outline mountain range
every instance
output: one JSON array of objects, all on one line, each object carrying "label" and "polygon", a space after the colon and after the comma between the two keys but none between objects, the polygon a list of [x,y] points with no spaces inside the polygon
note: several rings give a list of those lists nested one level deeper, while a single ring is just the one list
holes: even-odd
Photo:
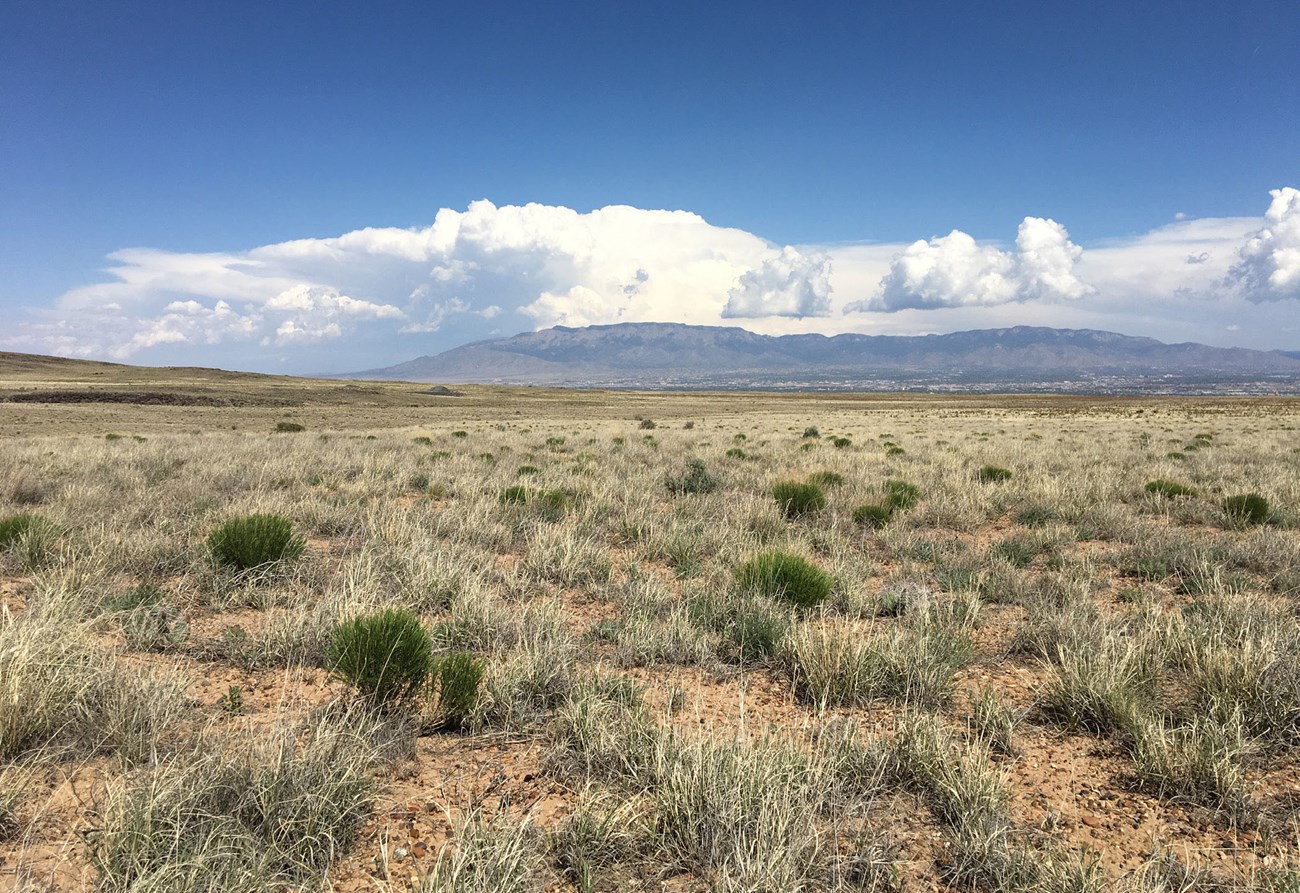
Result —
[{"label": "mountain range", "polygon": [[354,373],[347,377],[428,382],[521,384],[596,387],[769,389],[966,390],[1209,393],[1300,392],[1300,356],[1277,351],[1214,347],[1193,343],[1167,344],[1153,339],[1099,331],[1026,326],[918,336],[847,334],[760,335],[740,328],[662,323],[629,323],[575,328],[563,326],[465,345],[384,368]]}]

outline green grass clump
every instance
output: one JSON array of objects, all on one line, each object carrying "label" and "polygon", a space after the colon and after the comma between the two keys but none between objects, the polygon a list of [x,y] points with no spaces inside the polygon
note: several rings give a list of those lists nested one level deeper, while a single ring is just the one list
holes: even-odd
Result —
[{"label": "green grass clump", "polygon": [[1269,506],[1266,498],[1256,493],[1248,493],[1230,496],[1223,501],[1222,506],[1224,512],[1229,521],[1236,525],[1242,526],[1259,525],[1269,520]]},{"label": "green grass clump", "polygon": [[336,676],[353,688],[366,700],[377,706],[391,706],[407,701],[423,688],[433,666],[431,638],[415,616],[404,609],[389,609],[375,614],[357,617],[339,624],[334,631],[328,654],[329,665]]},{"label": "green grass clump", "polygon": [[977,480],[982,483],[992,483],[1003,482],[1010,479],[1013,476],[1011,470],[995,465],[985,465],[979,469],[976,475]]},{"label": "green grass clump", "polygon": [[1192,497],[1198,495],[1195,489],[1179,483],[1163,479],[1157,479],[1146,483],[1145,492],[1167,498]]},{"label": "green grass clump", "polygon": [[53,526],[44,519],[36,515],[28,514],[21,514],[5,518],[0,520],[0,550],[6,550],[18,543],[23,537],[45,525]]},{"label": "green grass clump", "polygon": [[853,510],[852,519],[856,525],[877,528],[885,526],[893,515],[890,506],[879,504],[865,504],[857,507]]},{"label": "green grass clump", "polygon": [[737,448],[729,448],[725,454],[727,458],[738,459],[742,460],[748,457],[744,450]]},{"label": "green grass clump", "polygon": [[900,480],[891,479],[886,481],[884,486],[885,494],[884,504],[892,510],[904,511],[913,508],[919,502],[921,495],[919,488],[907,482]]},{"label": "green grass clump", "polygon": [[787,601],[804,608],[815,607],[829,596],[834,584],[834,578],[820,568],[798,555],[777,550],[762,553],[743,564],[737,569],[736,582],[740,588]]},{"label": "green grass clump", "polygon": [[813,426],[807,426],[802,435],[803,438],[820,438],[820,433],[817,427]]},{"label": "green grass clump", "polygon": [[657,424],[651,419],[642,419],[638,427],[642,430],[652,430],[657,428]]},{"label": "green grass clump", "polygon": [[228,520],[214,531],[207,540],[208,550],[217,563],[238,571],[244,571],[298,558],[305,547],[305,539],[294,533],[292,524],[287,518],[269,514],[257,514]]},{"label": "green grass clump", "polygon": [[809,476],[809,481],[823,487],[837,487],[843,485],[845,478],[841,474],[831,471],[819,471]]},{"label": "green grass clump", "polygon": [[792,481],[782,481],[773,486],[772,493],[786,517],[793,518],[821,511],[826,505],[826,499],[823,489],[817,484]]},{"label": "green grass clump", "polygon": [[463,430],[456,430],[451,433],[452,437],[460,439],[467,438],[469,435],[467,431]]},{"label": "green grass clump", "polygon": [[428,684],[430,700],[436,704],[439,726],[448,729],[461,729],[468,723],[477,702],[479,687],[485,673],[484,663],[472,653],[464,651],[456,651],[434,658],[430,665]]},{"label": "green grass clump", "polygon": [[886,449],[885,454],[888,457],[894,457],[906,454],[906,450],[900,446],[892,445]]},{"label": "green grass clump", "polygon": [[516,472],[517,476],[533,476],[540,473],[540,469],[535,466],[529,465],[523,465],[518,467]]},{"label": "green grass clump", "polygon": [[292,433],[301,432],[305,430],[304,426],[298,423],[283,421],[276,423],[275,431],[279,433]]},{"label": "green grass clump", "polygon": [[417,436],[413,438],[413,442],[417,445],[424,446],[432,446],[433,444],[432,438],[428,436]]},{"label": "green grass clump", "polygon": [[685,470],[681,475],[667,477],[666,484],[668,491],[675,495],[698,493],[708,493],[717,489],[720,485],[719,479],[708,471],[702,459],[692,458],[687,461]]},{"label": "green grass clump", "polygon": [[499,497],[499,501],[504,504],[524,504],[528,501],[530,493],[530,489],[522,485],[511,485],[503,490]]},{"label": "green grass clump", "polygon": [[843,449],[851,446],[852,442],[850,438],[841,436],[832,438],[831,442],[834,447],[839,449]]}]

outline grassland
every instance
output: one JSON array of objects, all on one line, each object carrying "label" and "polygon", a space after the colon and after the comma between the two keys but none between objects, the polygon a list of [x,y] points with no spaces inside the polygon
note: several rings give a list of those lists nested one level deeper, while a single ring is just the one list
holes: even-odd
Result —
[{"label": "grassland", "polygon": [[[0,888],[24,890],[817,891],[876,890],[1300,890],[1300,859],[1300,402],[1281,400],[1117,400],[616,393],[464,387],[461,397],[421,394],[426,385],[323,382],[9,359],[0,390],[180,394],[169,402],[0,402]],[[413,615],[434,669],[383,703],[343,668],[359,622]],[[222,562],[212,533],[228,520],[266,514],[287,517],[302,547],[249,569]],[[1224,500],[1251,492],[1268,503],[1258,518]]]}]

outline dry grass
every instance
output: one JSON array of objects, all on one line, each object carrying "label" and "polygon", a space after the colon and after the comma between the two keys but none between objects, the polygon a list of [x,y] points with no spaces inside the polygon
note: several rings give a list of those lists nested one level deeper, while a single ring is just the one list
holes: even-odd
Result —
[{"label": "dry grass", "polygon": [[[0,463],[0,520],[30,513],[43,521],[0,549],[0,883],[112,890],[712,890],[717,891],[1294,889],[1300,709],[1298,405],[1284,401],[1113,401],[611,394],[466,388],[465,398],[412,397],[415,386],[266,381],[249,386],[260,407],[0,404],[0,419],[45,416],[44,434],[8,438]],[[391,609],[411,612],[428,631],[435,663],[454,653],[483,666],[482,681],[447,723],[432,688],[371,716],[330,673],[331,638],[341,622]],[[250,573],[213,563],[205,542],[226,518],[282,514],[307,544],[299,558]],[[746,576],[747,561],[774,553],[794,555],[822,585],[814,598],[793,601]],[[1249,491],[1268,498],[1271,524],[1244,528],[1223,517],[1222,496]],[[821,482],[826,505],[789,515],[771,492],[778,481]],[[160,373],[113,387],[191,387],[204,396],[231,392],[239,382]],[[888,480],[915,486],[879,529],[854,523],[854,509],[900,490]],[[1144,488],[1156,479],[1183,482],[1198,495],[1165,498]],[[978,469],[993,463],[1013,471],[1003,482],[980,483]],[[303,433],[274,433],[277,419],[306,424]],[[523,483],[521,502],[500,498]]]}]

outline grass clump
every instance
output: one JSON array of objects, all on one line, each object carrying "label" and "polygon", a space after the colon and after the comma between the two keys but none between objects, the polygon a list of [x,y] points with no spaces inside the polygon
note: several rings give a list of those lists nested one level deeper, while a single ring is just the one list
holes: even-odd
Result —
[{"label": "grass clump", "polygon": [[96,889],[107,893],[173,890],[213,893],[220,891],[303,888],[322,877],[332,860],[349,847],[369,810],[374,786],[368,771],[378,762],[365,717],[334,716],[309,727],[279,727],[262,740],[204,738],[192,750],[168,758],[146,772],[127,776],[109,786],[90,848],[91,863],[100,876]]},{"label": "grass clump", "polygon": [[1179,483],[1163,479],[1149,481],[1144,488],[1145,492],[1166,498],[1193,497],[1197,495],[1197,491],[1193,488]]},{"label": "grass clump", "polygon": [[852,519],[857,525],[875,528],[880,528],[885,526],[892,516],[892,511],[889,506],[881,504],[864,504],[855,508],[852,513]]},{"label": "grass clump", "polygon": [[811,608],[823,602],[829,595],[834,585],[834,578],[820,568],[798,555],[777,550],[762,553],[746,562],[737,569],[736,582],[741,589],[790,602],[802,608]]},{"label": "grass clump", "polygon": [[368,702],[381,707],[393,706],[409,700],[424,686],[433,666],[431,638],[415,616],[403,609],[389,609],[375,614],[354,618],[339,624],[334,631],[328,654],[329,665],[335,675],[354,689]]},{"label": "grass clump", "polygon": [[994,483],[1003,482],[1009,480],[1013,475],[1012,471],[1003,467],[989,464],[981,467],[976,474],[976,479],[981,483]]},{"label": "grass clump", "polygon": [[845,481],[844,476],[836,472],[823,470],[810,475],[809,481],[823,487],[837,487],[843,485]]},{"label": "grass clump", "polygon": [[824,491],[818,484],[793,481],[782,481],[773,485],[771,493],[780,506],[783,513],[787,518],[795,518],[814,513],[824,509],[827,503]]},{"label": "grass clump", "polygon": [[1230,496],[1223,500],[1222,507],[1225,516],[1233,526],[1246,526],[1261,525],[1268,521],[1270,516],[1269,505],[1266,498],[1256,493],[1249,493]]},{"label": "grass clump", "polygon": [[257,514],[228,520],[214,531],[207,540],[208,550],[217,563],[238,571],[245,571],[297,558],[305,548],[305,539],[294,533],[291,521],[281,516],[270,514]]},{"label": "grass clump", "polygon": [[820,438],[821,435],[819,429],[815,426],[807,426],[802,435],[803,438],[811,439],[814,438]]},{"label": "grass clump", "polygon": [[831,439],[832,445],[838,449],[843,449],[849,447],[852,443],[851,439],[847,437],[838,436]]},{"label": "grass clump", "polygon": [[918,487],[905,481],[894,479],[886,480],[884,487],[885,493],[884,504],[892,510],[904,511],[913,508],[919,501],[921,497],[921,492]]},{"label": "grass clump", "polygon": [[283,421],[279,421],[275,427],[275,431],[279,433],[295,433],[304,431],[305,427],[298,423]]},{"label": "grass clump", "polygon": [[687,459],[685,470],[680,475],[669,476],[666,481],[666,485],[669,492],[676,495],[707,493],[712,492],[720,486],[720,480],[708,471],[702,459],[696,458]]},{"label": "grass clump", "polygon": [[479,688],[485,673],[485,667],[482,661],[471,652],[455,651],[432,659],[429,664],[428,687],[430,700],[435,706],[437,727],[455,730],[465,727],[473,713],[478,699]]},{"label": "grass clump", "polygon": [[728,458],[742,460],[747,458],[747,454],[743,449],[733,447],[728,449],[724,455]]}]

